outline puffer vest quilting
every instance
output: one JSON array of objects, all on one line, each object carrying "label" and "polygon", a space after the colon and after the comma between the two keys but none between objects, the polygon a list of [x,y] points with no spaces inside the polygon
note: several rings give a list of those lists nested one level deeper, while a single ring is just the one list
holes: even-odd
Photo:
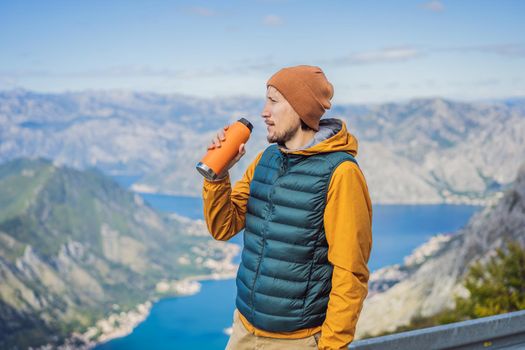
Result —
[{"label": "puffer vest quilting", "polygon": [[284,153],[274,144],[265,150],[255,170],[250,186],[250,195],[247,203],[246,222],[244,233],[244,246],[236,281],[237,289],[236,306],[252,325],[260,329],[277,332],[284,332],[319,326],[324,322],[331,285],[331,280],[333,268],[327,258],[328,246],[325,235],[323,219],[329,183],[333,172],[341,162],[350,161],[357,163],[353,156],[345,152],[323,153],[309,156]]}]

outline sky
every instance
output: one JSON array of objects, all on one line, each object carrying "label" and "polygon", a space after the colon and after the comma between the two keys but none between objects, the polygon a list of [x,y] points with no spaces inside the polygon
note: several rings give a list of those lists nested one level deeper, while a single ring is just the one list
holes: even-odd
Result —
[{"label": "sky", "polygon": [[525,0],[380,1],[342,1],[244,0],[232,1],[82,0],[54,1],[0,0],[0,91],[19,88],[41,92],[56,92],[112,89],[184,94],[208,98],[236,96],[264,97],[268,78],[283,67],[305,64],[320,66],[334,87],[334,103],[379,103],[400,101],[422,97],[440,97],[459,100],[479,100],[525,96]]}]

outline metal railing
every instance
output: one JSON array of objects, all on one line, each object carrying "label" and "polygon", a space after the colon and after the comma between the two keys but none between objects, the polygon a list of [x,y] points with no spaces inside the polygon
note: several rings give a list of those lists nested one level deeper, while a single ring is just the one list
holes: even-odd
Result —
[{"label": "metal railing", "polygon": [[515,312],[438,326],[367,339],[354,341],[348,349],[357,350],[427,350],[450,349],[506,349],[510,350],[525,349],[525,310]]}]

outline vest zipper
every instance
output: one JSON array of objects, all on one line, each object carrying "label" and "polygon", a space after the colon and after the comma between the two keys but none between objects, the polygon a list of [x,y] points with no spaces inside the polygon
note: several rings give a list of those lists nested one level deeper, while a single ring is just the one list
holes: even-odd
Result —
[{"label": "vest zipper", "polygon": [[286,153],[282,153],[283,157],[283,159],[280,168],[279,172],[279,176],[281,176],[286,173],[287,169],[288,171],[289,163],[289,157]]},{"label": "vest zipper", "polygon": [[[266,244],[266,237],[268,226],[268,218],[267,218],[262,234],[262,242],[263,240],[261,251],[261,258],[258,263],[250,296],[251,300],[251,306],[252,320],[254,320],[254,299],[255,285],[260,271],[260,267],[262,260],[264,256],[264,252]],[[280,166],[279,171],[278,177],[284,175],[288,169],[289,165],[289,158],[286,153],[282,152],[283,159]],[[268,216],[274,215],[273,214],[274,207],[272,201],[273,187],[274,189],[275,184],[273,184],[269,194],[268,212]]]}]

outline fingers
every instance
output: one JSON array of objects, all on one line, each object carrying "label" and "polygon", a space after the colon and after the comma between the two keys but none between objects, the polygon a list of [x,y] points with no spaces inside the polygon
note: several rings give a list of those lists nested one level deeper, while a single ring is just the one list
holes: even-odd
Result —
[{"label": "fingers", "polygon": [[235,162],[239,161],[244,155],[246,152],[245,148],[245,144],[243,142],[239,147],[239,152],[236,156],[235,158]]},{"label": "fingers", "polygon": [[[218,130],[217,134],[212,140],[211,144],[208,145],[208,149],[219,148],[221,147],[221,142],[226,140],[226,136],[224,131],[226,131],[229,127],[228,125],[223,128],[223,130]],[[243,142],[239,147],[239,159],[246,153],[245,146]]]},{"label": "fingers", "polygon": [[213,138],[210,145],[209,144],[208,149],[212,149],[217,147],[218,149],[220,146],[220,142],[217,136]]},{"label": "fingers", "polygon": [[212,143],[208,146],[208,149],[212,149],[216,147],[219,148],[221,147],[221,142],[226,140],[224,130],[227,130],[229,126],[227,126],[223,128],[225,129],[223,130],[219,130],[219,131],[216,136],[212,139]]},{"label": "fingers", "polygon": [[221,146],[221,138],[218,134],[214,139],[214,143],[216,147],[220,148]]}]

